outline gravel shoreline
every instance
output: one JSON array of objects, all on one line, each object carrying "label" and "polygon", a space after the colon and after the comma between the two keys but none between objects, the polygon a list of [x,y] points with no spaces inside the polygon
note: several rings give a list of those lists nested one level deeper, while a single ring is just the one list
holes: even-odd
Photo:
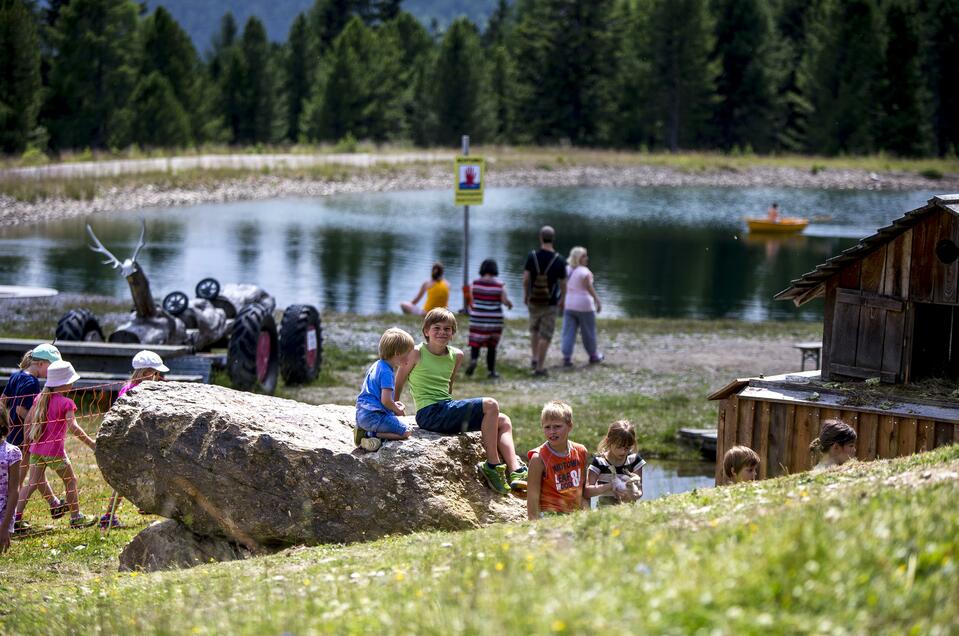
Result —
[{"label": "gravel shoreline", "polygon": [[[157,207],[175,207],[209,203],[289,197],[311,198],[335,194],[435,189],[450,188],[450,171],[447,166],[432,165],[425,168],[421,165],[399,168],[387,174],[376,172],[358,172],[338,181],[268,175],[259,175],[188,187],[163,187],[151,184],[108,188],[87,201],[60,198],[31,202],[20,201],[0,193],[0,227],[42,222],[109,212]],[[759,167],[691,172],[658,166],[528,168],[499,169],[490,164],[488,184],[492,187],[566,187],[589,186],[625,187],[647,186],[664,187],[704,186],[719,187],[786,187],[849,190],[928,190],[931,194],[959,191],[959,174],[949,174],[935,181],[910,172],[888,172],[878,173],[848,169],[824,169],[814,173],[806,169],[777,167]]]}]

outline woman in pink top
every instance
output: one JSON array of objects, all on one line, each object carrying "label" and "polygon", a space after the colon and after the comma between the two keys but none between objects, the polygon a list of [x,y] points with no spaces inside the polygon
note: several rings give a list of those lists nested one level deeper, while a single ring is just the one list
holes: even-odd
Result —
[{"label": "woman in pink top", "polygon": [[588,266],[588,253],[584,247],[576,246],[570,252],[567,270],[567,288],[564,300],[564,311],[561,348],[564,360],[564,366],[571,367],[577,329],[581,332],[583,345],[589,355],[590,364],[600,363],[605,357],[597,351],[596,330],[595,317],[601,310],[601,303],[593,284],[593,275]]},{"label": "woman in pink top", "polygon": [[80,377],[69,362],[59,361],[50,364],[47,370],[47,380],[44,388],[36,399],[28,415],[26,423],[27,433],[30,444],[30,463],[27,486],[20,496],[17,507],[17,518],[21,517],[28,500],[44,476],[45,470],[50,466],[63,481],[66,488],[66,499],[71,512],[70,527],[85,527],[87,518],[80,512],[79,507],[76,475],[65,450],[65,440],[67,432],[73,433],[85,444],[95,451],[95,443],[78,424],[75,416],[76,404],[65,395]]}]

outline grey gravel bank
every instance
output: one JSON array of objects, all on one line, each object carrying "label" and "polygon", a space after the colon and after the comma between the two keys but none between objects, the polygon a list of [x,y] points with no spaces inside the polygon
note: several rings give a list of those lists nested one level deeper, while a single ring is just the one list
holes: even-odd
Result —
[{"label": "grey gravel bank", "polygon": [[[290,197],[310,198],[345,193],[378,192],[451,188],[450,171],[446,165],[419,166],[388,172],[357,172],[341,179],[329,180],[269,175],[259,175],[185,187],[163,187],[156,185],[140,185],[104,188],[92,199],[84,201],[63,198],[26,202],[0,194],[0,227],[91,215],[102,212],[133,211],[144,208],[186,206],[195,204]],[[648,186],[667,187],[701,186],[714,187],[787,187],[850,190],[928,190],[931,195],[959,191],[959,174],[949,174],[935,181],[910,172],[873,172],[849,169],[823,169],[815,173],[805,169],[778,167],[758,167],[690,172],[658,166],[528,168],[518,169],[498,169],[491,164],[488,177],[489,187],[548,187],[593,186],[624,187]]]}]

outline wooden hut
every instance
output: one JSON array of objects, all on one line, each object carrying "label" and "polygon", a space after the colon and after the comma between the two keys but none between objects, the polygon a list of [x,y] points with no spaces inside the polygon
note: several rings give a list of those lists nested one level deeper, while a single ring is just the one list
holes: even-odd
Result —
[{"label": "wooden hut", "polygon": [[959,194],[934,197],[924,206],[910,212],[794,281],[775,298],[794,301],[797,306],[815,298],[824,297],[822,371],[734,381],[708,397],[720,401],[717,452],[719,458],[736,443],[752,446],[761,456],[760,477],[810,469],[808,444],[818,433],[821,420],[839,416],[859,431],[858,458],[862,459],[884,458],[912,453],[959,441],[959,402],[947,394],[931,399],[890,387],[885,397],[873,388],[864,395],[849,380],[875,379],[887,385],[906,385],[930,378],[942,378],[959,385]]}]

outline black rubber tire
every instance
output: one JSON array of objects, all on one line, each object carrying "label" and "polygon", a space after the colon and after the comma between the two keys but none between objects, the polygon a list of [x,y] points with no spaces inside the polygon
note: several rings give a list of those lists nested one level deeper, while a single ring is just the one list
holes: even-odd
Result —
[{"label": "black rubber tire", "polygon": [[[283,315],[279,332],[280,340],[280,374],[286,384],[302,384],[310,382],[317,377],[322,361],[322,332],[320,316],[316,308],[311,305],[302,305],[296,304],[286,308]],[[311,328],[315,333],[315,360],[311,366],[308,356],[308,334]]]},{"label": "black rubber tire", "polygon": [[83,308],[69,310],[58,322],[55,331],[55,338],[59,341],[96,341],[103,342],[105,339],[97,318],[90,310]]},{"label": "black rubber tire", "polygon": [[174,316],[180,316],[189,306],[189,300],[185,293],[178,291],[174,291],[166,295],[162,302],[162,307],[165,311]]},{"label": "black rubber tire", "polygon": [[197,297],[212,301],[214,299],[220,294],[221,287],[218,281],[213,278],[204,278],[195,286],[195,293]]},{"label": "black rubber tire", "polygon": [[[272,314],[261,305],[254,303],[243,308],[235,318],[228,346],[227,371],[234,389],[270,394],[274,392],[276,387],[279,367],[279,342],[276,325]],[[268,333],[270,340],[270,356],[265,376],[261,382],[257,372],[257,358],[260,333]]]}]

